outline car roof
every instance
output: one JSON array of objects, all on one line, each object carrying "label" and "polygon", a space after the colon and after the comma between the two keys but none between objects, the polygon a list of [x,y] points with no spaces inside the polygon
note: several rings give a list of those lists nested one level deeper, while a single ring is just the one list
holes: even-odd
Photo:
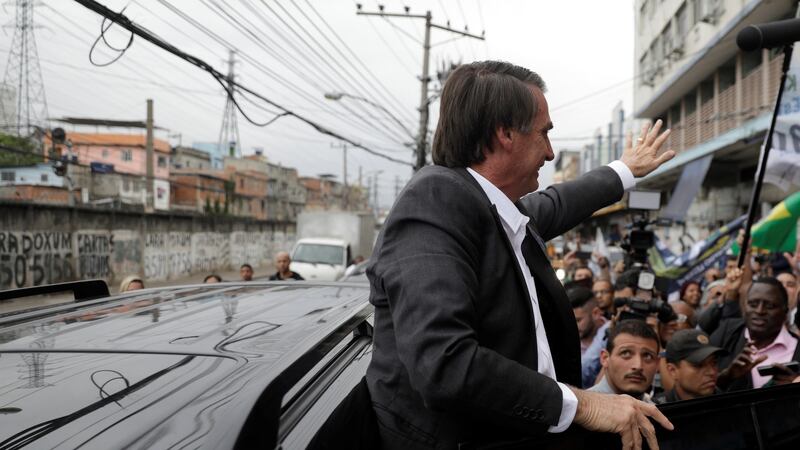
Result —
[{"label": "car roof", "polygon": [[368,289],[362,284],[293,282],[237,282],[141,290],[102,299],[44,308],[0,318],[0,407],[8,408],[0,436],[0,448],[16,439],[33,439],[35,447],[71,448],[84,445],[88,448],[107,448],[140,445],[163,447],[187,445],[206,448],[233,447],[240,429],[261,393],[297,360],[337,330],[338,325],[369,314]]}]

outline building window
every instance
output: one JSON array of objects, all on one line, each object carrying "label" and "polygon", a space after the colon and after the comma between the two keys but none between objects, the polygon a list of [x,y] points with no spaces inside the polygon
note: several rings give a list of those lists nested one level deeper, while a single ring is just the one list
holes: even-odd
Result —
[{"label": "building window", "polygon": [[48,174],[41,174],[40,177],[41,182],[46,183],[48,182]]},{"label": "building window", "polygon": [[687,94],[684,98],[684,102],[685,114],[687,116],[694,113],[697,108],[697,97],[696,90],[693,90]]},{"label": "building window", "polygon": [[240,179],[240,188],[242,188],[243,190],[244,186],[244,179]]},{"label": "building window", "polygon": [[121,152],[121,157],[122,161],[132,161],[132,151],[129,149],[122,149]]},{"label": "building window", "polygon": [[0,181],[8,182],[12,182],[15,181],[15,172],[11,171],[12,172],[1,172],[0,175]]},{"label": "building window", "polygon": [[678,38],[684,38],[688,32],[688,11],[685,1],[680,7],[677,12],[675,20],[676,32]]},{"label": "building window", "polygon": [[110,153],[108,149],[103,149],[102,152],[102,157],[104,158],[108,158]]},{"label": "building window", "polygon": [[162,156],[158,156],[158,158],[157,163],[158,167],[165,168],[167,165],[167,161],[166,157]]}]

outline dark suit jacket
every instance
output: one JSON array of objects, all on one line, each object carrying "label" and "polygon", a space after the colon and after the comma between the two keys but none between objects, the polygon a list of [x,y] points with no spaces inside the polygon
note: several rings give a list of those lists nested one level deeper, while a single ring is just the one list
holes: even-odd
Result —
[{"label": "dark suit jacket", "polygon": [[[722,370],[730,366],[730,365],[744,348],[745,342],[744,332],[746,324],[744,320],[740,318],[730,319],[722,320],[719,326],[709,338],[710,343],[715,346],[720,347],[728,351],[728,354],[718,359],[718,367]],[[729,386],[725,387],[724,391],[735,391],[740,390],[753,389],[752,375],[748,372],[747,376],[733,381]],[[793,360],[800,361],[800,345],[798,345],[793,355]]]},{"label": "dark suit jacket", "polygon": [[[429,166],[419,171],[399,196],[379,236],[367,273],[371,286],[370,301],[375,307],[374,349],[367,380],[385,448],[455,448],[461,441],[479,442],[542,434],[559,420],[563,395],[554,380],[537,372],[537,349],[530,296],[497,212],[477,182],[466,170]],[[536,283],[539,304],[559,380],[580,387],[580,348],[575,320],[564,291],[543,251],[543,243],[577,225],[594,211],[621,198],[624,189],[614,170],[603,166],[575,180],[525,197],[517,204],[531,216],[528,233],[534,233],[539,244],[532,245],[526,257]]]}]

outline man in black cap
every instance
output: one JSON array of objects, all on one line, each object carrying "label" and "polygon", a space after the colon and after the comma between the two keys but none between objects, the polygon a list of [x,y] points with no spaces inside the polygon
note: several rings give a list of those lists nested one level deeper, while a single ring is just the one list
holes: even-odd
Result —
[{"label": "man in black cap", "polygon": [[728,353],[724,349],[710,345],[708,336],[700,330],[692,329],[676,331],[666,348],[667,371],[674,380],[674,385],[673,389],[656,396],[653,400],[657,403],[663,403],[694,399],[711,395],[718,391],[716,385],[719,374],[717,363],[718,357]]}]

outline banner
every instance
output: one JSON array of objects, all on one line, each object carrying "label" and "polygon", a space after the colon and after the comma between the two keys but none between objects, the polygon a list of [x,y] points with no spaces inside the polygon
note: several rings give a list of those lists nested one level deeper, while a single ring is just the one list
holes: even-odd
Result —
[{"label": "banner", "polygon": [[800,63],[796,56],[792,62],[788,73],[778,114],[770,152],[764,175],[764,181],[777,186],[785,192],[789,192],[793,188],[800,187],[800,87],[798,83],[800,79]]},{"label": "banner", "polygon": [[745,223],[746,216],[744,215],[723,226],[712,234],[706,239],[696,243],[687,251],[679,255],[674,255],[657,240],[656,245],[648,251],[649,263],[656,276],[671,280],[668,293],[678,291],[682,285],[688,281],[701,281],[706,269],[719,265],[724,258],[726,253],[735,242],[738,233]]}]

